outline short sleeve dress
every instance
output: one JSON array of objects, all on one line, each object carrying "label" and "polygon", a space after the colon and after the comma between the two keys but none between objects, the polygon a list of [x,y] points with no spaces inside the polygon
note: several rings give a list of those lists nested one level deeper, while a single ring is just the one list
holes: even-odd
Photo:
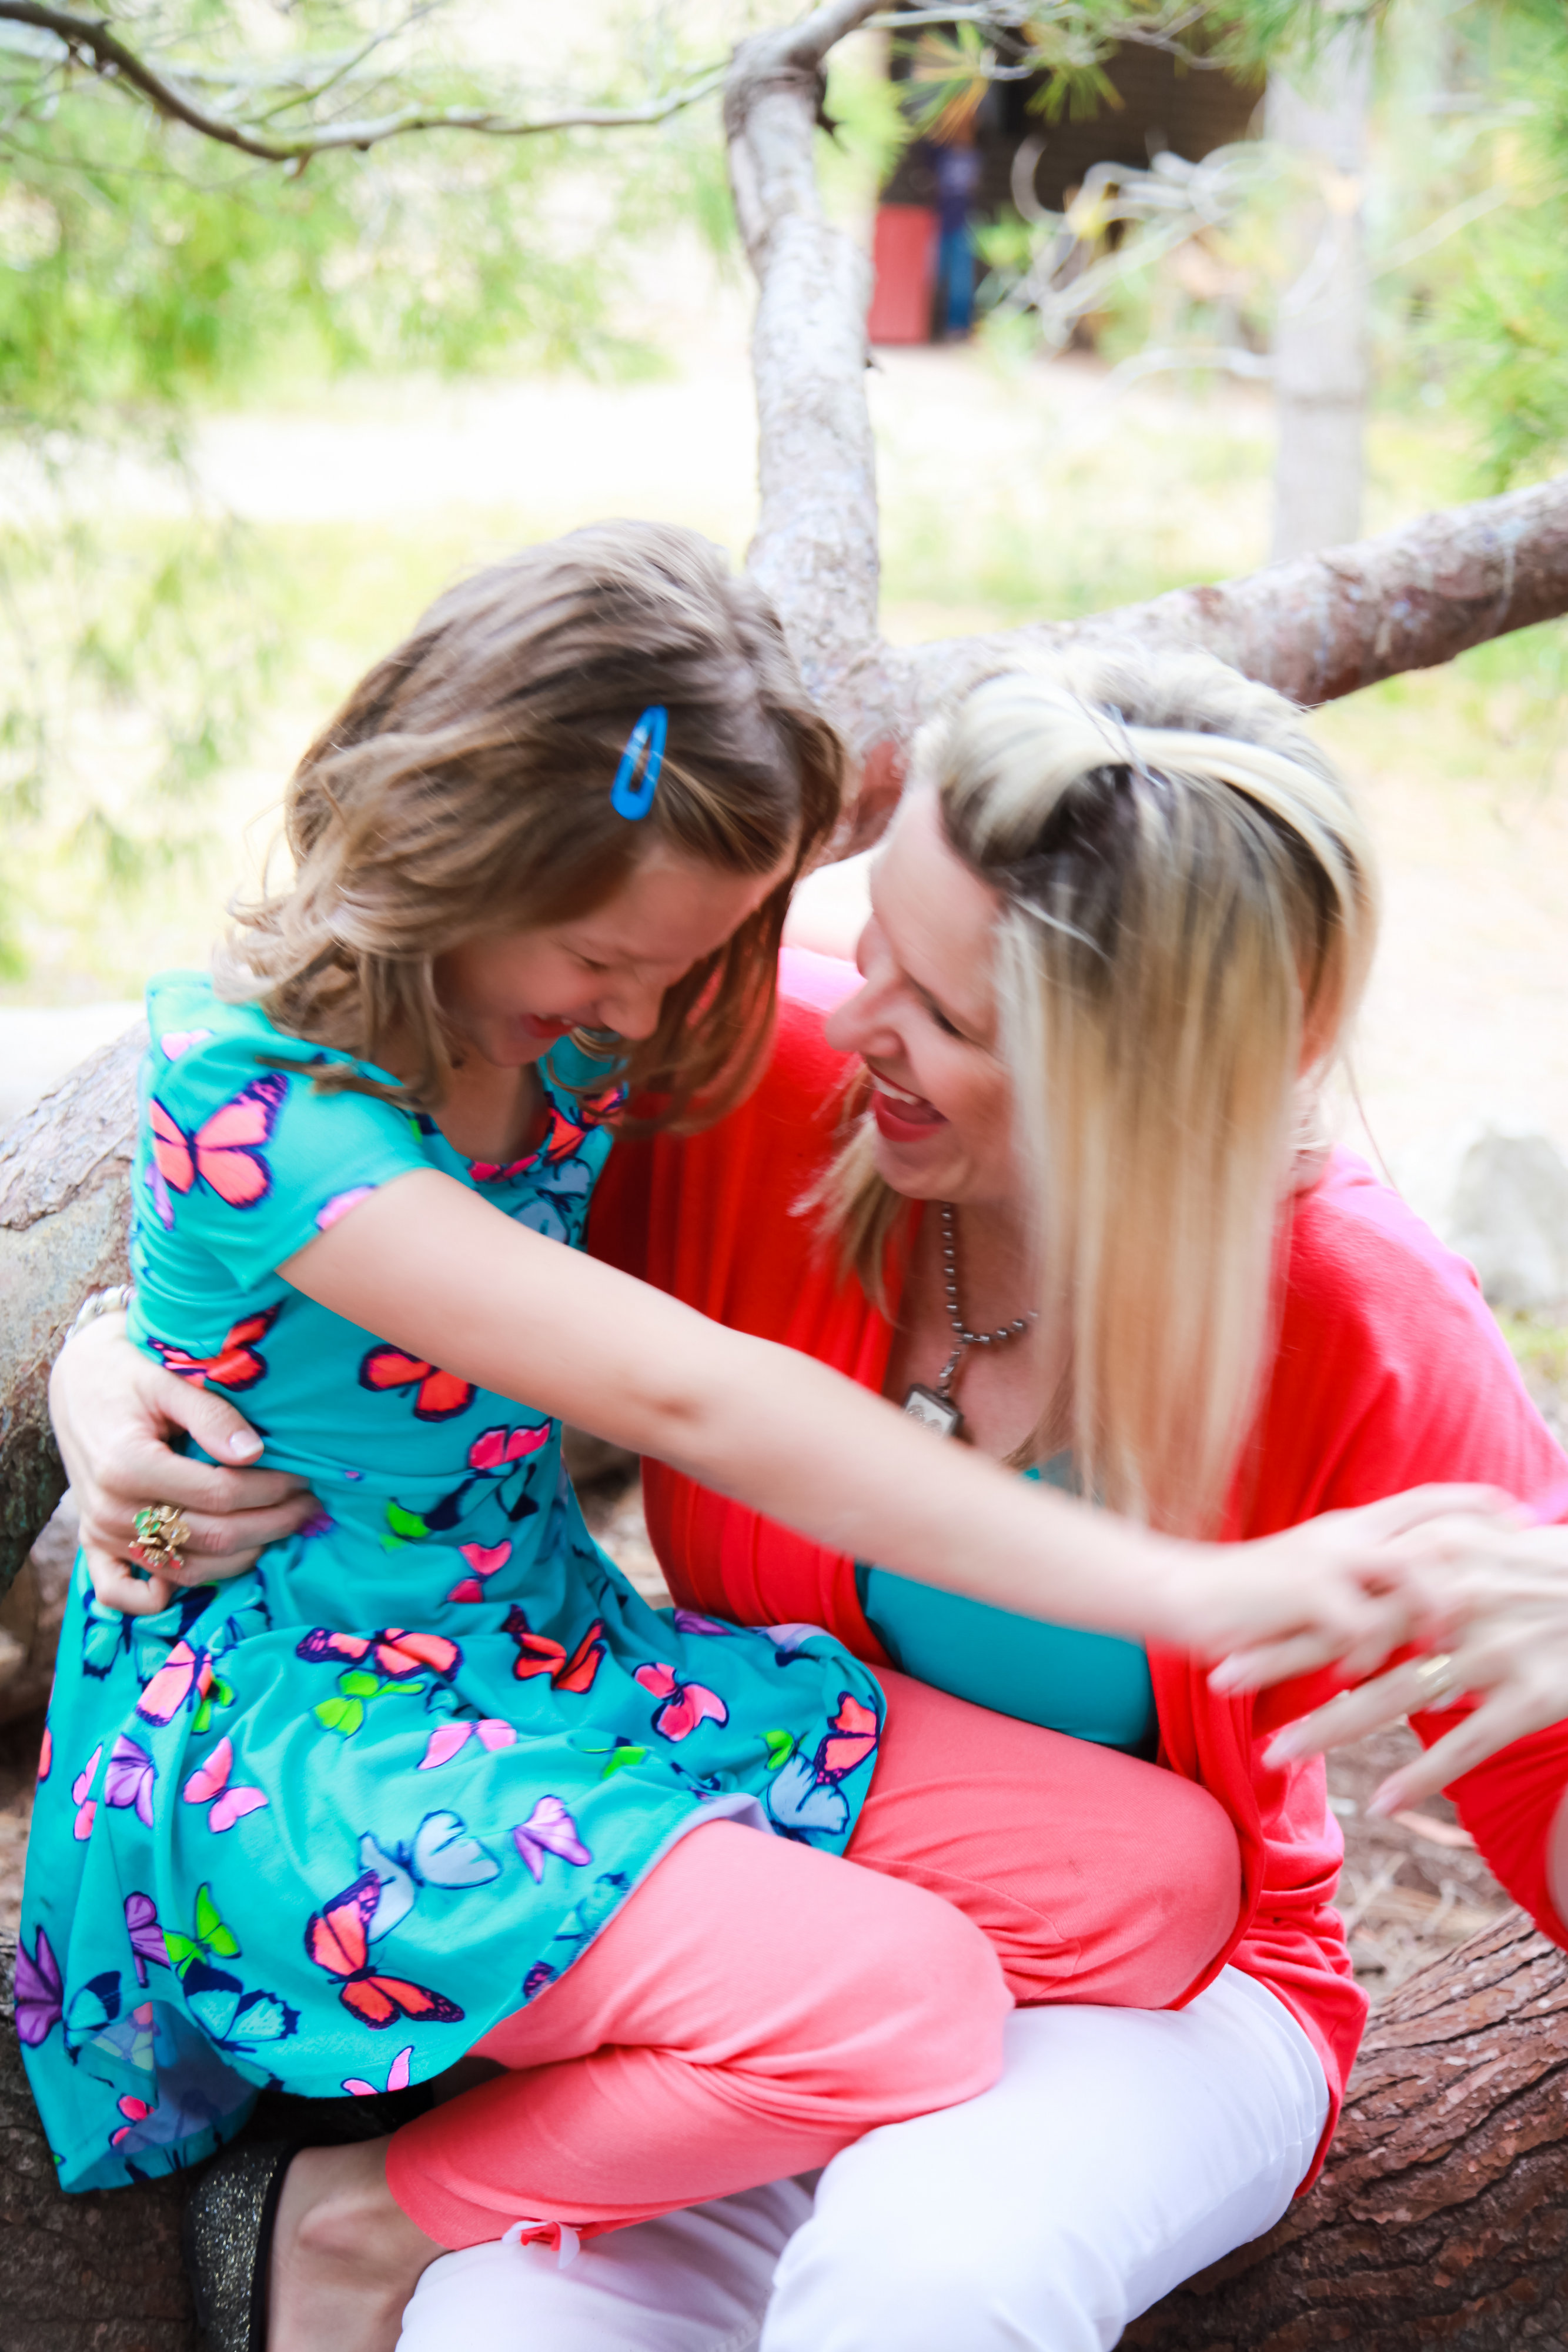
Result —
[{"label": "short sleeve dress", "polygon": [[66,2189],[94,2189],[192,2164],[235,2133],[269,2082],[310,2097],[377,2090],[435,2075],[570,1966],[680,1834],[720,1814],[841,1852],[863,1800],[883,1714],[872,1672],[816,1627],[753,1630],[643,1603],[589,1535],[560,1460],[559,1425],[342,1320],[289,1286],[275,1270],[372,1190],[415,1168],[442,1170],[539,1234],[575,1248],[611,1139],[601,1068],[564,1043],[540,1066],[549,1127],[539,1147],[507,1168],[462,1161],[429,1118],[312,1083],[329,1055],[277,1031],[257,1008],[223,1003],[203,976],[175,973],[152,984],[134,1190],[132,1337],[173,1372],[234,1397],[267,1442],[262,1463],[308,1478],[322,1512],[238,1580],[186,1592],[162,1614],[132,1619],[99,1606],[78,1559],[61,1641],[28,1854],[16,2006],[29,2075]]}]

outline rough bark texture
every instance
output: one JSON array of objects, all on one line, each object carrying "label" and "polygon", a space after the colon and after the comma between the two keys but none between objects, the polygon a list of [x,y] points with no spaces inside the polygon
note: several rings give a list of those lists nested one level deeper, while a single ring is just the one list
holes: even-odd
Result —
[{"label": "rough bark texture", "polygon": [[[1501,2352],[1568,2344],[1568,1959],[1515,1915],[1410,1980],[1378,2011],[1355,2074],[1333,2157],[1321,2183],[1273,2231],[1188,2283],[1132,2326],[1122,2341],[1136,2352],[1317,2352],[1320,2346],[1350,2345],[1358,2352]],[[56,2189],[3,1999],[12,1966],[11,1948],[0,1945],[0,2231],[4,2238],[0,2352],[191,2352],[195,2338],[178,2252],[179,2182],[67,2200]],[[353,2137],[397,2119],[332,2115],[319,2137]],[[295,2113],[256,2119],[264,2134],[301,2127]]]},{"label": "rough bark texture", "polygon": [[15,2035],[10,2001],[14,1947],[0,1942],[0,2352],[191,2352],[195,2341],[193,2315],[178,2249],[183,2183],[170,2179],[130,2190],[66,2199],[56,2185],[53,2163],[39,2128]]},{"label": "rough bark texture", "polygon": [[1329,2165],[1320,2184],[1270,2234],[1196,2277],[1134,2324],[1122,2340],[1141,2352],[1307,2352],[1342,2343],[1369,2352],[1498,2352],[1568,2345],[1568,1958],[1516,1913],[1407,1981],[1375,2013]]},{"label": "rough bark texture", "polygon": [[48,1424],[47,1390],[49,1368],[82,1297],[89,1290],[126,1279],[127,1187],[135,1119],[135,1073],[146,1032],[138,1028],[85,1062],[0,1139],[0,1595],[5,1592],[63,1493],[64,1478]]}]

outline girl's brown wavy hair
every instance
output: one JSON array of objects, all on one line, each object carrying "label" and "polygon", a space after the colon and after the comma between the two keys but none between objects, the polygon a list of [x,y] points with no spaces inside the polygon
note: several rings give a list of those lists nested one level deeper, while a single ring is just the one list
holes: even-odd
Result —
[{"label": "girl's brown wavy hair", "polygon": [[[782,924],[793,882],[823,845],[839,814],[846,758],[835,732],[810,701],[772,609],[707,541],[675,526],[617,521],[586,528],[480,572],[443,594],[397,648],[368,673],[300,762],[287,793],[284,833],[295,866],[291,886],[239,907],[216,972],[225,996],[258,1001],[281,1030],[379,1064],[392,1048],[406,1082],[384,1087],[324,1065],[317,1083],[367,1090],[427,1111],[443,1100],[453,1055],[434,987],[434,960],[476,934],[574,921],[601,905],[660,842],[731,874],[763,874],[788,858],[785,877],[726,944],[668,990],[655,1034],[627,1046],[591,1041],[635,1093],[658,1097],[660,1126],[690,1126],[722,1113],[751,1083],[770,1031]],[[650,814],[633,824],[612,809],[611,787],[631,729],[652,704],[668,710],[668,744]]]}]

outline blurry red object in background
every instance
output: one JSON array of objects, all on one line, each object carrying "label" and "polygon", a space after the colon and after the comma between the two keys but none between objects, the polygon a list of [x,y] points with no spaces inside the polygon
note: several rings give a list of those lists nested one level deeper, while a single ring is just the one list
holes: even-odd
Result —
[{"label": "blurry red object in background", "polygon": [[937,217],[933,208],[889,204],[879,208],[875,222],[873,247],[874,285],[868,320],[868,340],[873,344],[925,343],[930,341],[937,239]]}]

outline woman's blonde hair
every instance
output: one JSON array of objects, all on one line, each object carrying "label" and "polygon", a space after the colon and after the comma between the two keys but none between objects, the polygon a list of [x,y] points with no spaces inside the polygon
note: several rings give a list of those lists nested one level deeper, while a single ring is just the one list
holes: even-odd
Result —
[{"label": "woman's blonde hair", "polygon": [[[408,1083],[383,1092],[427,1110],[441,1102],[453,1064],[433,978],[435,958],[478,932],[571,921],[601,905],[658,843],[735,874],[763,875],[788,858],[788,874],[727,943],[668,990],[656,1032],[613,1061],[613,1074],[660,1095],[663,1125],[714,1115],[746,1088],[768,1037],[781,927],[793,879],[823,844],[839,813],[845,755],[832,729],[810,702],[770,605],[699,535],[670,525],[612,522],[579,530],[476,573],[439,598],[402,645],[370,671],[301,761],[286,797],[286,838],[296,866],[291,887],[240,908],[217,974],[225,994],[258,1000],[282,1030],[379,1063],[395,1042]],[[632,823],[612,810],[610,791],[631,730],[652,705],[668,711],[668,743],[650,814]],[[327,1066],[326,1084],[364,1084]]]},{"label": "woman's blonde hair", "polygon": [[[1000,900],[993,938],[999,1049],[1012,1076],[1016,1145],[1036,1206],[1039,1307],[1068,1343],[1064,1391],[1043,1401],[1031,1452],[1070,1444],[1082,1486],[1116,1509],[1186,1533],[1218,1525],[1258,1405],[1270,1330],[1271,1261],[1303,1106],[1338,1052],[1375,951],[1377,891],[1368,841],[1341,782],[1286,700],[1205,656],[1131,652],[1076,656],[1040,673],[998,676],[979,685],[916,745],[913,782],[935,785],[947,841]],[[852,1262],[874,1285],[904,1203],[877,1178],[862,1119],[823,1195]]]}]

